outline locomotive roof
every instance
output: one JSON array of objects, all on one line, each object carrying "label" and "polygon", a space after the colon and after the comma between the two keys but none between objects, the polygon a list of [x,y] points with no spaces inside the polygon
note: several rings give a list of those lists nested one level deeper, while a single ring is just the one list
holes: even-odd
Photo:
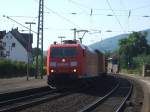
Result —
[{"label": "locomotive roof", "polygon": [[91,48],[80,43],[75,43],[77,44],[51,44],[50,48],[51,47],[81,47],[82,49],[86,49],[92,53],[98,53],[102,54],[103,53],[98,50],[95,50]]},{"label": "locomotive roof", "polygon": [[51,43],[50,47],[81,47],[83,49],[88,49],[87,46],[86,46],[79,42],[81,41],[78,40],[63,40],[61,44],[56,42],[56,40],[52,45]]},{"label": "locomotive roof", "polygon": [[84,49],[87,47],[82,44],[78,43],[76,44],[51,44],[51,47],[82,47]]}]

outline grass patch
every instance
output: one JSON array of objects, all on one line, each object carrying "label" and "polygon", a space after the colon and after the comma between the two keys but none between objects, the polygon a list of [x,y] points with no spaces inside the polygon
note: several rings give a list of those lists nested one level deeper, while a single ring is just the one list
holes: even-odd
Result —
[{"label": "grass patch", "polygon": [[131,69],[123,69],[122,68],[121,73],[133,74],[139,76],[143,75],[142,74],[142,66],[141,68]]}]

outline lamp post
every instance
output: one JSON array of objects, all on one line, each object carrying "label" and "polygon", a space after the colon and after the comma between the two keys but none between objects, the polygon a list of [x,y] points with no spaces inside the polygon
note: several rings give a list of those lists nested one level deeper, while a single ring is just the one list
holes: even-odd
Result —
[{"label": "lamp post", "polygon": [[29,61],[30,51],[30,45],[31,41],[30,43],[31,33],[31,25],[33,24],[37,24],[34,22],[25,22],[25,24],[29,24],[30,25],[29,34],[29,38],[27,48],[27,82],[29,79],[29,67],[30,59]]}]

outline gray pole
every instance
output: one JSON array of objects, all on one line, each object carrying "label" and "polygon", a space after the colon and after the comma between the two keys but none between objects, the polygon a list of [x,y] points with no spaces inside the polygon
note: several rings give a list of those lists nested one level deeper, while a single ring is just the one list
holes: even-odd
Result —
[{"label": "gray pole", "polygon": [[76,40],[76,35],[77,29],[75,27],[74,29],[70,29],[74,31],[74,40]]},{"label": "gray pole", "polygon": [[74,40],[76,40],[76,33],[77,29],[75,27],[74,29]]},{"label": "gray pole", "polygon": [[30,38],[31,34],[31,25],[33,24],[37,24],[33,22],[25,22],[25,24],[29,24],[30,25],[29,34],[29,38],[27,48],[27,59],[28,57],[27,64],[27,82],[29,79],[29,69],[30,63],[29,65],[30,61],[29,59],[30,53],[30,45],[31,41],[30,43],[31,36]]},{"label": "gray pole", "polygon": [[[44,16],[44,0],[39,0],[39,6],[38,21],[38,26],[37,41],[37,47],[36,62],[36,73],[35,78],[37,78],[37,76],[41,76],[41,80],[43,77],[43,30]],[[38,57],[39,53],[39,48],[40,50],[40,55],[41,59],[39,64],[39,55]]]}]

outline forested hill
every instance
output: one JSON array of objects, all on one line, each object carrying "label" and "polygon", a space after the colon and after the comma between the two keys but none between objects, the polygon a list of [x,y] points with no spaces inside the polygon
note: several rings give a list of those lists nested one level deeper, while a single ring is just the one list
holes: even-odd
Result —
[{"label": "forested hill", "polygon": [[[103,40],[99,42],[97,42],[88,46],[92,47],[91,48],[95,49],[99,49],[99,50],[104,52],[107,51],[113,51],[117,49],[118,49],[119,46],[118,45],[119,40],[124,38],[128,38],[129,34],[122,34],[120,35],[116,35],[118,36],[111,37],[107,39]],[[149,45],[150,43],[150,29],[146,30],[143,30],[143,32],[147,32],[147,38]]]}]

